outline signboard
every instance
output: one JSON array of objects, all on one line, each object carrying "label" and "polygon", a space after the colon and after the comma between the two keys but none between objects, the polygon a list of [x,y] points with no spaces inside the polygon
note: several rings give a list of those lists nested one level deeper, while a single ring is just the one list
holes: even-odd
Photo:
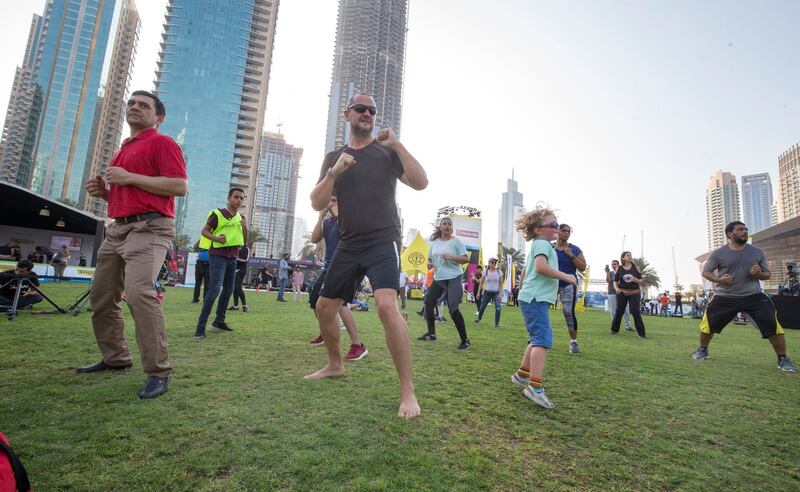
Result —
[{"label": "signboard", "polygon": [[462,241],[467,248],[479,250],[481,247],[481,240],[482,222],[480,217],[469,217],[458,215],[452,215],[450,218],[453,224],[453,235]]}]

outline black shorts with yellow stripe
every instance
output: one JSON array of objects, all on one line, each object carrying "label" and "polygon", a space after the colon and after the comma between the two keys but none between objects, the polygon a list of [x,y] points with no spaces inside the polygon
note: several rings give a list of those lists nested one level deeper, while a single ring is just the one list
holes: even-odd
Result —
[{"label": "black shorts with yellow stripe", "polygon": [[777,334],[785,333],[777,320],[777,311],[771,300],[763,292],[742,297],[715,296],[708,305],[700,325],[700,331],[704,333],[721,333],[724,327],[732,321],[739,312],[746,313],[765,339]]}]

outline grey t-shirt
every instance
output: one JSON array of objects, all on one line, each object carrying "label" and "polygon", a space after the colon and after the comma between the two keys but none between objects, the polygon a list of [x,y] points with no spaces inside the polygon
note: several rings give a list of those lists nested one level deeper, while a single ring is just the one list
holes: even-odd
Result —
[{"label": "grey t-shirt", "polygon": [[717,276],[721,277],[726,274],[730,274],[733,278],[733,283],[729,285],[716,284],[716,295],[728,297],[741,297],[762,292],[759,280],[750,275],[750,269],[755,265],[759,265],[763,272],[769,272],[768,262],[766,256],[760,248],[747,244],[742,250],[733,250],[727,245],[721,247],[713,252],[704,267],[704,271],[709,272],[717,271]]}]

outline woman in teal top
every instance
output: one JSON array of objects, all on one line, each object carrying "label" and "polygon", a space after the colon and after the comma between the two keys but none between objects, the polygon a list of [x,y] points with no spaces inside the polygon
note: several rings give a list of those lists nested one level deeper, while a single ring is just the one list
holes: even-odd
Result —
[{"label": "woman in teal top", "polygon": [[463,296],[462,269],[461,265],[468,262],[467,252],[463,242],[453,236],[453,225],[450,218],[444,217],[441,221],[431,237],[429,256],[432,260],[435,272],[433,282],[426,294],[425,301],[425,313],[428,329],[426,334],[417,339],[422,340],[436,340],[434,313],[434,308],[440,298],[444,295],[452,319],[459,333],[461,340],[460,349],[468,349],[470,345],[466,330],[465,321],[459,310],[459,306]]}]

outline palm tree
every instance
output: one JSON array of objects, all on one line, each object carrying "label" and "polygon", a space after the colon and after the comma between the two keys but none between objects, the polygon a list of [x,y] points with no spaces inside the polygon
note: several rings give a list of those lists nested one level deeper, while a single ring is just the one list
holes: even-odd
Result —
[{"label": "palm tree", "polygon": [[516,265],[518,270],[523,268],[525,263],[526,258],[526,254],[513,248],[507,248],[503,246],[502,249],[502,258],[499,259],[499,266],[504,275],[506,275],[507,263],[506,257],[510,255],[512,259],[512,262]]},{"label": "palm tree", "polygon": [[265,241],[267,238],[263,236],[258,228],[252,228],[248,230],[247,245],[251,245],[255,243]]},{"label": "palm tree", "polygon": [[301,250],[299,256],[301,259],[313,261],[316,257],[317,250],[318,248],[318,244],[315,244],[310,241],[307,241]]},{"label": "palm tree", "polygon": [[642,290],[646,293],[651,286],[658,290],[661,281],[656,271],[643,256],[638,258],[633,258],[633,263],[635,264],[642,276],[643,283],[641,285]]}]

